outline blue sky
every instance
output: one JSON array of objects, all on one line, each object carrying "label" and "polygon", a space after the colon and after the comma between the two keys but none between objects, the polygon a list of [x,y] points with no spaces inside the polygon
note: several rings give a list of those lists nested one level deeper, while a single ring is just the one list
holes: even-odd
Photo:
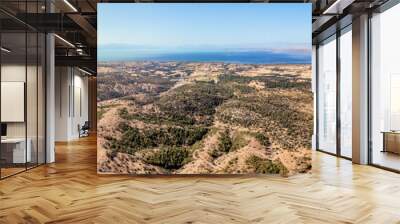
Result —
[{"label": "blue sky", "polygon": [[162,50],[195,49],[199,50],[224,49],[254,49],[258,50],[267,49],[309,49],[311,45],[311,4],[265,4],[261,3],[239,4],[153,4],[102,3],[98,5],[98,40],[99,48],[105,47],[122,48],[128,46],[147,51]]}]

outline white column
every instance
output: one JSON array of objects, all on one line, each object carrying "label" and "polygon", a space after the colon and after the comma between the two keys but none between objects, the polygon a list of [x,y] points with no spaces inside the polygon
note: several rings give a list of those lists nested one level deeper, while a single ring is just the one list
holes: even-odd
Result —
[{"label": "white column", "polygon": [[352,84],[352,94],[353,96],[352,103],[352,159],[354,163],[361,164],[368,164],[368,15],[365,14],[353,19],[352,30],[352,71],[353,75]]},{"label": "white column", "polygon": [[316,59],[317,49],[315,45],[313,45],[312,48],[312,89],[314,100],[313,104],[314,112],[313,128],[312,143],[312,149],[315,150],[316,150],[316,140],[317,132],[316,134],[317,125],[316,120],[317,122],[317,112],[316,114],[317,109],[317,105],[316,98],[317,100],[316,93],[316,84],[317,76],[316,78],[317,73],[316,68],[317,70],[317,63]]},{"label": "white column", "polygon": [[46,61],[47,65],[46,70],[46,103],[46,147],[46,163],[51,163],[55,161],[55,147],[54,143],[55,127],[55,43],[53,34],[47,34],[46,39],[46,50],[47,48],[46,57]]}]

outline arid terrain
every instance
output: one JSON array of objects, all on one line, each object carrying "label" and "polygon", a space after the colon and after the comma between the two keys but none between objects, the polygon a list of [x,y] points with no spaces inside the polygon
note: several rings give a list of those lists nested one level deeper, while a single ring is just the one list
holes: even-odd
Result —
[{"label": "arid terrain", "polygon": [[98,173],[150,174],[244,174],[263,173],[287,175],[308,172],[311,167],[311,141],[313,121],[311,82],[311,65],[257,65],[210,63],[158,62],[106,62],[98,64]]}]

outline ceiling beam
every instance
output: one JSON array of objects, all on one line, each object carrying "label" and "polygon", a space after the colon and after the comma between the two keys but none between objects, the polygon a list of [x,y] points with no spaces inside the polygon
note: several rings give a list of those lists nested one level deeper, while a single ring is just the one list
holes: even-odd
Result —
[{"label": "ceiling beam", "polygon": [[87,56],[55,56],[55,65],[58,66],[62,66],[81,67],[85,67],[93,71],[96,71],[97,69],[97,60],[95,57]]},{"label": "ceiling beam", "polygon": [[68,14],[68,17],[72,20],[79,26],[80,26],[85,33],[89,38],[86,39],[87,42],[92,46],[96,46],[97,42],[97,31],[95,27],[94,27],[88,22],[86,18],[79,14]]},{"label": "ceiling beam", "polygon": [[356,1],[354,0],[337,0],[332,3],[332,4],[328,6],[326,10],[323,11],[323,14],[342,14],[345,9],[354,2]]}]

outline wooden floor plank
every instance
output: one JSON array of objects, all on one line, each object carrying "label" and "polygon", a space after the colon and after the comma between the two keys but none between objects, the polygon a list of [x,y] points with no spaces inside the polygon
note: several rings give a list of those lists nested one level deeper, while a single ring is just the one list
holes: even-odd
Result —
[{"label": "wooden floor plank", "polygon": [[0,181],[0,223],[400,223],[400,175],[368,166],[353,165],[351,162],[318,152],[313,153],[313,168],[311,173],[287,178],[276,176],[200,177],[160,177],[156,178],[124,176],[99,176],[96,172],[96,137],[91,137],[65,144],[56,144],[56,163],[40,167]]}]

